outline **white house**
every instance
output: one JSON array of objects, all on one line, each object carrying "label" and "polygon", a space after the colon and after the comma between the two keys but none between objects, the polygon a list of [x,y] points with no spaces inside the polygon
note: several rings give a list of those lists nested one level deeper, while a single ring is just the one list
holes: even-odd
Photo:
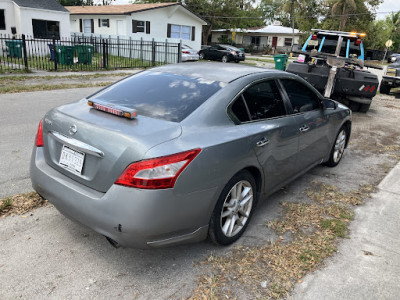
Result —
[{"label": "white house", "polygon": [[65,7],[70,11],[71,31],[73,32],[89,34],[119,36],[120,37],[130,37],[137,40],[143,38],[143,40],[150,40],[154,38],[157,41],[164,41],[167,39],[172,42],[178,42],[182,39],[182,43],[187,45],[195,49],[200,49],[201,45],[202,31],[202,26],[207,24],[204,20],[187,9],[179,3],[150,3],[146,4],[113,5],[103,6],[71,6]]},{"label": "white house", "polygon": [[4,34],[8,35],[15,34],[19,35],[23,34],[37,38],[49,38],[70,37],[70,31],[69,12],[55,0],[0,0],[0,34]]},{"label": "white house", "polygon": [[295,48],[299,47],[298,46],[301,33],[298,29],[294,29],[294,41],[293,38],[293,33],[292,28],[282,26],[279,21],[271,25],[259,28],[237,29],[221,29],[213,30],[211,41],[213,43],[218,43],[222,40],[232,40],[233,35],[233,41],[238,45],[246,46],[251,45],[256,48],[263,49],[267,48],[283,52],[291,51],[292,39]]}]

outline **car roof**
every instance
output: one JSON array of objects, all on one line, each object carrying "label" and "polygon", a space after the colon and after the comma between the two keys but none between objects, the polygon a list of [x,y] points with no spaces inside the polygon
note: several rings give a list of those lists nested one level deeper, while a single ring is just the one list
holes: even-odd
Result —
[{"label": "car roof", "polygon": [[152,71],[156,71],[181,75],[192,77],[206,79],[204,80],[218,81],[228,83],[233,81],[241,77],[252,74],[261,73],[267,73],[271,74],[276,73],[280,73],[282,72],[272,69],[267,69],[258,67],[236,64],[232,64],[228,63],[224,64],[219,62],[196,62],[192,63],[185,63],[169,65],[158,67],[151,69]]}]

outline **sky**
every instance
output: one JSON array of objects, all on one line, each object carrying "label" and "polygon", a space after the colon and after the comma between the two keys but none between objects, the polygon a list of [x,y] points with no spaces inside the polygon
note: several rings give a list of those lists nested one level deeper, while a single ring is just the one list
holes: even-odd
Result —
[{"label": "sky", "polygon": [[[378,19],[382,19],[389,14],[385,14],[383,13],[390,12],[396,12],[400,10],[400,0],[384,0],[384,1],[379,7],[377,11],[378,12],[377,17]],[[117,0],[113,3],[118,4],[128,4],[132,2],[132,0]],[[171,2],[176,2],[173,0],[171,0]]]}]

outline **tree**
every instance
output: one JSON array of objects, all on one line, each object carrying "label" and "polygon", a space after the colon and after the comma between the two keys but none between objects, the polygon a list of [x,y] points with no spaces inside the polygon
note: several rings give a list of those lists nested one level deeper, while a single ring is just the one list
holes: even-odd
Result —
[{"label": "tree", "polygon": [[[244,28],[261,26],[263,25],[262,14],[260,10],[253,6],[255,0],[185,0],[179,2],[191,11],[205,20],[209,24],[203,27],[203,44],[207,44],[209,38],[213,29],[219,29]],[[171,0],[142,0],[140,1],[135,1],[135,3],[171,2]]]},{"label": "tree", "polygon": [[111,3],[112,2],[116,0],[57,0],[61,5],[66,6],[80,6],[84,5],[87,6],[100,5],[98,4],[105,5],[110,5]]},{"label": "tree", "polygon": [[331,10],[332,15],[339,15],[340,17],[339,31],[343,31],[345,27],[348,18],[348,14],[356,10],[356,4],[355,0],[333,0],[333,4]]}]

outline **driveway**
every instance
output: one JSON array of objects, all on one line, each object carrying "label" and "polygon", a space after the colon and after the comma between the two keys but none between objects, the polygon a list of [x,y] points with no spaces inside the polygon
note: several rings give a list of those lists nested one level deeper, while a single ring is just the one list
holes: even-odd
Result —
[{"label": "driveway", "polygon": [[[312,180],[332,184],[343,190],[357,189],[360,184],[374,184],[382,178],[394,163],[394,159],[389,156],[364,147],[364,136],[371,140],[371,133],[374,129],[372,138],[381,143],[392,143],[391,136],[399,133],[400,127],[397,121],[399,108],[393,96],[377,97],[368,114],[354,114],[353,139],[340,165],[336,168],[316,167],[271,197],[259,206],[250,225],[242,238],[231,247],[216,247],[208,242],[171,248],[150,250],[122,249],[113,249],[102,236],[65,218],[51,205],[34,210],[31,214],[0,219],[0,299],[22,299],[108,299],[112,298],[133,299],[180,299],[190,297],[197,285],[197,276],[202,274],[205,267],[199,266],[199,262],[212,257],[225,255],[238,246],[252,247],[276,241],[279,237],[273,230],[265,226],[266,222],[280,217],[282,212],[280,202],[309,202],[306,193]],[[2,107],[0,114],[0,137],[2,142],[0,148],[1,163],[0,168],[0,190],[2,196],[31,190],[28,169],[31,149],[39,120],[49,108],[78,99],[93,92],[96,89],[79,89],[15,94],[0,96]],[[254,299],[253,294],[243,291],[233,295],[242,299]]]}]

